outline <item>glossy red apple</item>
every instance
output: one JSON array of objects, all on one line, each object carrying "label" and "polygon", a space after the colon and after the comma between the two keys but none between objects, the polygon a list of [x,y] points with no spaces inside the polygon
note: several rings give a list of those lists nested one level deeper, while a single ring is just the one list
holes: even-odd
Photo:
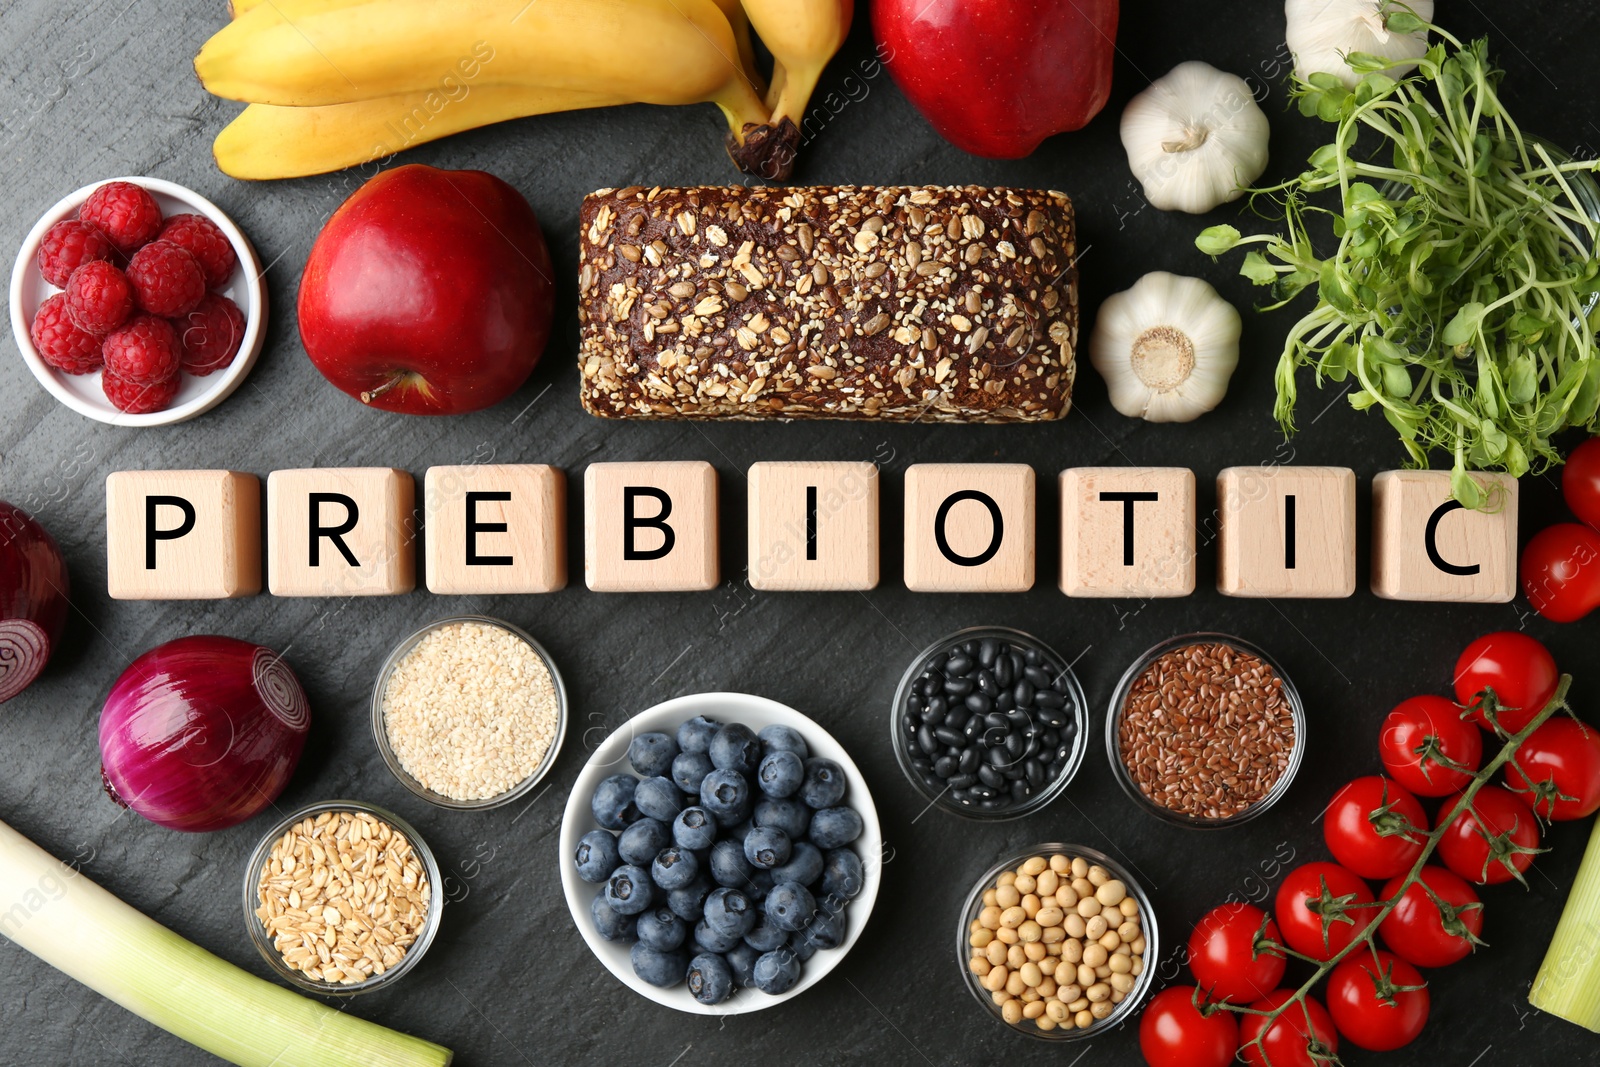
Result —
[{"label": "glossy red apple", "polygon": [[552,266],[534,211],[516,188],[482,171],[451,171],[409,164],[382,173],[365,183],[331,217],[313,244],[299,287],[298,314],[302,343],[313,364],[334,385],[372,407],[411,414],[454,414],[486,408],[506,398],[526,380],[537,363],[549,336],[553,303]]},{"label": "glossy red apple", "polygon": [[872,0],[872,24],[890,74],[913,104],[949,142],[971,153],[990,158],[1019,158],[1030,154],[1047,135],[1079,129],[1100,111],[1109,98],[1118,14],[1118,0]]}]

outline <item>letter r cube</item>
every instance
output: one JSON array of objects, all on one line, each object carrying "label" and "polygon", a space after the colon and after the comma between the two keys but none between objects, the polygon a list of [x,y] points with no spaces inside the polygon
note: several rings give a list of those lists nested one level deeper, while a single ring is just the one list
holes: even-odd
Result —
[{"label": "letter r cube", "polygon": [[269,474],[267,486],[268,584],[273,595],[345,597],[409,593],[415,585],[415,539],[414,482],[409,472],[387,468],[278,470]]}]

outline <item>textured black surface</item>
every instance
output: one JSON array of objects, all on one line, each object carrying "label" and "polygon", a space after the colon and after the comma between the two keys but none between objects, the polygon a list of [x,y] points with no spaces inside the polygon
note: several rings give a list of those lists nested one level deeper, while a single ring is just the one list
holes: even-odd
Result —
[{"label": "textured black surface", "polygon": [[[1056,592],[1056,471],[1067,465],[1162,463],[1197,468],[1202,516],[1213,508],[1212,475],[1226,464],[1347,463],[1361,476],[1363,542],[1369,476],[1400,460],[1388,426],[1307,388],[1303,434],[1285,446],[1270,418],[1272,365],[1286,320],[1246,315],[1245,357],[1222,409],[1187,427],[1156,427],[1117,417],[1086,366],[1077,410],[1062,424],[1033,428],[836,425],[621,425],[594,421],[578,410],[572,306],[578,200],[597,185],[732,181],[714,110],[631,108],[520,121],[422,147],[405,160],[494,171],[524,191],[545,223],[559,270],[559,327],[542,366],[519,396],[486,413],[432,422],[368,411],[321,381],[299,349],[293,313],[297,276],[319,224],[361,180],[356,173],[263,185],[238,184],[213,169],[208,143],[236,107],[207,98],[190,73],[189,58],[224,18],[221,1],[103,0],[80,5],[21,0],[0,9],[0,135],[5,161],[0,247],[15,248],[37,216],[65,191],[112,174],[151,174],[194,187],[226,209],[258,245],[276,309],[265,354],[244,387],[220,409],[180,427],[131,432],[86,421],[54,401],[31,379],[8,339],[0,366],[0,495],[33,511],[63,542],[77,587],[69,637],[42,681],[0,711],[0,817],[185,936],[260,975],[268,972],[247,941],[239,901],[243,861],[270,820],[190,838],[121,815],[99,791],[95,721],[109,684],[136,653],[186,632],[223,632],[283,648],[313,699],[315,723],[305,759],[280,807],[346,795],[389,806],[414,822],[453,874],[443,932],[422,965],[395,988],[359,999],[348,1010],[459,1049],[459,1063],[1138,1063],[1132,1029],[1062,1050],[1007,1033],[970,999],[951,953],[955,909],[971,878],[1013,847],[1055,838],[1105,848],[1135,868],[1155,898],[1169,951],[1204,910],[1228,894],[1263,895],[1285,861],[1323,857],[1318,811],[1344,778],[1375,770],[1374,724],[1401,697],[1444,688],[1457,650],[1480,631],[1526,625],[1581,675],[1572,692],[1584,709],[1595,701],[1594,622],[1559,629],[1510,606],[1393,604],[1365,592],[1370,551],[1362,544],[1360,593],[1340,602],[1248,602],[1217,596],[1213,553],[1202,552],[1197,595],[1153,604],[1068,600]],[[853,752],[872,784],[890,851],[876,912],[862,941],[829,981],[777,1010],[723,1021],[676,1015],[622,989],[583,947],[559,893],[556,834],[567,787],[593,744],[637,710],[673,695],[724,688],[767,694],[815,716]],[[577,585],[554,597],[280,600],[204,603],[112,603],[105,595],[104,475],[123,468],[230,465],[243,469],[382,464],[410,469],[483,459],[558,463],[574,474],[595,459],[707,458],[721,471],[725,584],[716,592],[683,596],[597,595]],[[1205,836],[1157,824],[1116,791],[1099,738],[1066,796],[1018,824],[973,825],[922,807],[894,764],[885,721],[896,678],[915,651],[944,632],[980,622],[1021,626],[1075,658],[1099,727],[1115,679],[1137,653],[1171,634],[1216,627],[1260,642],[1282,661],[1307,697],[1312,754],[1286,801],[1245,828]],[[1198,57],[1266,84],[1276,173],[1293,169],[1321,131],[1284,108],[1281,6],[1267,2],[1203,3],[1126,3],[1114,100],[1086,132],[1052,139],[1023,162],[980,161],[944,145],[884,77],[859,74],[870,49],[866,12],[818,94],[825,126],[805,150],[798,181],[1015,183],[1067,189],[1081,211],[1085,308],[1152,268],[1204,275],[1244,307],[1249,286],[1191,248],[1198,221],[1142,208],[1116,138],[1117,111],[1133,92],[1180,60]],[[464,610],[500,615],[531,629],[557,656],[572,689],[574,724],[550,786],[527,805],[473,816],[432,809],[405,792],[380,763],[367,725],[368,688],[389,645],[427,619]],[[1390,1063],[1567,1064],[1594,1060],[1600,1038],[1528,1010],[1524,997],[1579,859],[1586,826],[1560,825],[1523,889],[1489,890],[1485,953],[1433,978],[1433,1017],[1422,1039]],[[885,583],[870,595],[755,594],[743,584],[743,469],[756,459],[875,458],[885,470]],[[899,491],[909,462],[1000,459],[1032,462],[1041,474],[1039,587],[1005,597],[909,595],[899,581]],[[1524,125],[1569,146],[1600,143],[1590,106],[1600,85],[1592,60],[1600,13],[1592,3],[1493,4],[1447,4],[1446,20],[1461,33],[1490,32]],[[7,1063],[212,1063],[11,946],[0,945],[0,1059]],[[1524,482],[1525,535],[1559,514],[1555,480]]]}]

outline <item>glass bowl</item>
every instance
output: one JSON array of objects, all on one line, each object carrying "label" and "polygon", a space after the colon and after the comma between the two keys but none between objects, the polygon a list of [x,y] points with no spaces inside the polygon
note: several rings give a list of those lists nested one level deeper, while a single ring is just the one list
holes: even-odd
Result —
[{"label": "glass bowl", "polygon": [[[1148,895],[1124,867],[1100,851],[1084,846],[1059,843],[1043,843],[1008,855],[994,863],[975,883],[965,900],[959,916],[955,940],[956,959],[964,984],[994,1020],[1012,1031],[1048,1041],[1080,1041],[1103,1035],[1136,1014],[1140,1005],[1153,987],[1160,958],[1158,922]],[[1146,943],[1141,972],[1136,978],[1134,987],[1106,1018],[1087,1028],[1041,1030],[1028,1019],[1013,1025],[1005,1021],[992,995],[969,968],[971,926],[981,910],[983,895],[1002,871],[1014,869],[1031,857],[1056,854],[1079,857],[1104,868],[1126,887],[1127,895],[1138,903],[1140,924]]]},{"label": "glass bowl", "polygon": [[[889,718],[892,746],[899,764],[909,783],[932,805],[966,818],[990,821],[1002,821],[1020,818],[1043,808],[1064,791],[1080,767],[1087,749],[1087,705],[1082,689],[1066,660],[1042,641],[1022,631],[1001,627],[975,627],[959,630],[931,644],[915,657],[900,680]],[[907,700],[916,695],[916,681],[931,661],[947,659],[952,651],[962,649],[981,664],[980,651],[985,641],[1007,641],[1037,651],[1051,675],[1064,683],[1069,706],[1063,709],[1073,733],[1067,760],[1057,777],[1038,789],[1028,800],[1010,807],[988,810],[954,799],[950,785],[938,789],[924,779],[924,772],[915,766],[915,761],[925,756],[915,740],[915,730],[906,728]]]},{"label": "glass bowl", "polygon": [[[284,980],[301,989],[322,995],[347,996],[368,992],[393,982],[413,968],[431,945],[441,921],[445,897],[440,868],[432,851],[412,826],[398,816],[382,808],[356,801],[332,800],[308,805],[288,815],[267,832],[253,852],[246,867],[243,888],[243,907],[247,931],[252,942],[274,972]],[[325,813],[347,812],[371,815],[405,836],[424,868],[430,889],[426,919],[414,942],[408,947],[399,963],[359,983],[345,984],[315,980],[285,963],[257,913],[260,877],[274,845],[300,821]]]},{"label": "glass bowl", "polygon": [[[505,805],[527,794],[553,767],[565,736],[568,723],[568,700],[562,677],[550,655],[532,636],[513,624],[487,616],[461,615],[435,620],[401,640],[388,655],[379,672],[371,697],[371,725],[379,753],[393,775],[415,795],[441,807],[458,810],[485,810]],[[464,800],[448,797],[425,786],[406,770],[391,746],[386,729],[383,697],[392,673],[400,661],[418,642],[431,633],[446,626],[462,623],[475,623],[499,628],[519,638],[533,649],[549,672],[554,686],[557,704],[557,722],[551,744],[538,765],[529,776],[508,790],[483,799]]]},{"label": "glass bowl", "polygon": [[[1199,829],[1213,829],[1235,826],[1256,818],[1278,801],[1289,788],[1302,762],[1306,747],[1306,718],[1300,694],[1281,665],[1261,649],[1239,638],[1220,633],[1200,632],[1170,638],[1152,647],[1134,661],[1120,679],[1111,698],[1106,719],[1106,749],[1114,778],[1123,791],[1143,810],[1170,824]],[[1256,657],[1276,673],[1282,683],[1282,691],[1289,707],[1295,735],[1287,766],[1264,798],[1243,811],[1223,818],[1208,818],[1185,815],[1154,802],[1139,789],[1121,758],[1118,741],[1125,703],[1132,686],[1150,664],[1169,651],[1201,643],[1223,644]]]}]

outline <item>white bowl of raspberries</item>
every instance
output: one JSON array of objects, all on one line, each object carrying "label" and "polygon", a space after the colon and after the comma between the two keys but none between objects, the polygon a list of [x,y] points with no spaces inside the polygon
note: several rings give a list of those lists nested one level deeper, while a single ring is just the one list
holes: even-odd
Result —
[{"label": "white bowl of raspberries", "polygon": [[239,386],[259,355],[264,336],[266,297],[259,260],[245,235],[214,205],[190,189],[159,179],[132,176],[84,186],[60,200],[33,228],[20,251],[12,274],[10,309],[16,342],[32,373],[51,394],[78,413],[101,422],[125,426],[167,425],[187,420],[216,406]]}]

